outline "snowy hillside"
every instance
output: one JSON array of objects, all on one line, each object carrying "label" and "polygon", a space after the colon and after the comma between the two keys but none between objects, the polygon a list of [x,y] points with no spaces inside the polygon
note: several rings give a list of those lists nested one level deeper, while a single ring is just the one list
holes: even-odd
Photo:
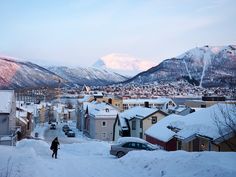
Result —
[{"label": "snowy hillside", "polygon": [[116,72],[126,76],[133,76],[152,67],[156,65],[156,63],[155,63],[150,60],[146,60],[133,57],[126,54],[117,54],[113,53],[102,57],[101,59],[97,60],[97,62],[92,66],[94,67],[108,70]]},{"label": "snowy hillside", "polygon": [[32,63],[28,62],[20,62],[16,60],[3,57],[0,56],[0,88],[4,89],[30,87],[50,86],[54,86],[57,85],[59,79],[63,81],[64,80],[55,74],[49,71],[44,68]]},{"label": "snowy hillside", "polygon": [[40,140],[23,140],[18,143],[16,147],[0,146],[0,157],[1,161],[0,166],[0,176],[15,177],[15,176],[24,177],[106,177],[163,177],[190,177],[194,176],[199,177],[211,177],[215,176],[234,177],[236,176],[236,171],[235,167],[236,161],[236,153],[232,152],[195,152],[193,153],[181,151],[172,152],[158,151],[134,151],[129,153],[121,159],[109,155],[110,145],[109,143],[81,139],[81,143],[67,144],[61,144],[58,155],[58,159],[52,159],[48,143]]},{"label": "snowy hillside", "polygon": [[176,58],[168,59],[164,61],[158,65],[142,73],[127,81],[127,82],[143,84],[156,82],[161,83],[168,83],[175,82],[179,80],[186,80],[194,85],[198,85],[204,87],[222,87],[227,86],[232,87],[236,86],[236,45],[230,45],[228,46],[206,46],[192,49],[177,57]]},{"label": "snowy hillside", "polygon": [[127,80],[128,78],[116,73],[112,72],[110,72],[104,69],[90,68],[84,68],[78,67],[74,68],[64,67],[47,67],[47,69],[55,73],[61,77],[65,79],[74,84],[82,85],[86,84],[87,85],[92,85],[94,86],[111,84],[121,82]]}]

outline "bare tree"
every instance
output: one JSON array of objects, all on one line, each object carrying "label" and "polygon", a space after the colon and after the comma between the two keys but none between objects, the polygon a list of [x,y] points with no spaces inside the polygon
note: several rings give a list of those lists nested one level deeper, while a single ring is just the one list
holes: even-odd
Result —
[{"label": "bare tree", "polygon": [[219,133],[221,137],[221,141],[225,143],[231,151],[236,151],[236,141],[231,139],[231,138],[236,136],[236,103],[232,103],[234,104],[224,104],[226,105],[219,104],[218,107],[219,108],[219,112],[214,114],[214,121],[218,129]]}]

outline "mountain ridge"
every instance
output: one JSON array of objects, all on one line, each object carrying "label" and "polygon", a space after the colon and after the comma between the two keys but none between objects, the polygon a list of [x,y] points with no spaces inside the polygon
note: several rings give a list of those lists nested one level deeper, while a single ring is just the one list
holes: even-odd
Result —
[{"label": "mountain ridge", "polygon": [[235,78],[236,74],[236,45],[229,45],[227,46],[207,46],[191,49],[186,52],[175,58],[167,59],[162,62],[158,65],[153,67],[146,71],[142,72],[130,79],[123,83],[146,84],[156,82],[160,84],[162,83],[173,82],[180,79],[188,80],[201,87],[236,86],[236,82]]}]

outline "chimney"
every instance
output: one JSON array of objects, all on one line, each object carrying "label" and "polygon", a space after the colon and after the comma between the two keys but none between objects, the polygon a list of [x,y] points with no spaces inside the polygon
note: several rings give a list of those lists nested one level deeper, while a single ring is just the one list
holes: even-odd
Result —
[{"label": "chimney", "polygon": [[147,101],[144,102],[144,107],[149,108],[149,102]]}]

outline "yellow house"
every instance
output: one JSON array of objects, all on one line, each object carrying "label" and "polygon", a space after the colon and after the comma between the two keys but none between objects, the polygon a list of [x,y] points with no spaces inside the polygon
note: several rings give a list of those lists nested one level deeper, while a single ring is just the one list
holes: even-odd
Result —
[{"label": "yellow house", "polygon": [[145,139],[145,136],[147,136],[143,133],[150,127],[166,116],[168,114],[160,110],[153,108],[149,108],[145,107],[137,106],[124,111],[118,115],[114,125],[114,135],[113,140],[117,140],[120,137],[129,136],[133,137],[137,137]]}]

